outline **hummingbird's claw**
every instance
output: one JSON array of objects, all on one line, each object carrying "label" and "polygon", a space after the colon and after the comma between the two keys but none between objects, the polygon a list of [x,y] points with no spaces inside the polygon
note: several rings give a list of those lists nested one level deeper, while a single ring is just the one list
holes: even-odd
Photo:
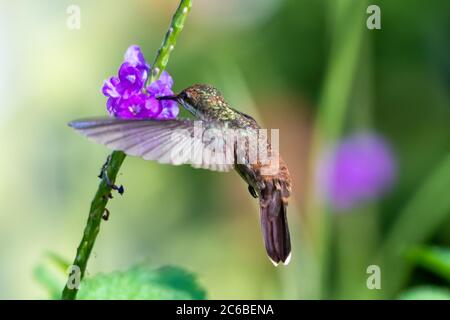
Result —
[{"label": "hummingbird's claw", "polygon": [[109,154],[105,162],[102,166],[100,173],[98,176],[99,179],[102,179],[104,175],[108,164],[110,160],[110,156]]},{"label": "hummingbird's claw", "polygon": [[117,191],[120,195],[123,195],[124,191],[124,189],[123,185],[118,186],[116,185],[110,185],[112,189]]},{"label": "hummingbird's claw", "polygon": [[258,196],[255,190],[252,186],[249,185],[248,188],[249,193],[255,198],[258,198]]},{"label": "hummingbird's claw", "polygon": [[[107,167],[110,160],[110,154],[107,158],[106,162],[103,165],[101,169],[101,171],[98,177],[101,179],[105,178],[106,183],[112,190],[116,190],[120,195],[123,195],[124,191],[124,189],[123,185],[118,186],[112,183],[111,182],[107,174]],[[113,198],[111,194],[109,194],[108,197],[112,199]]]}]

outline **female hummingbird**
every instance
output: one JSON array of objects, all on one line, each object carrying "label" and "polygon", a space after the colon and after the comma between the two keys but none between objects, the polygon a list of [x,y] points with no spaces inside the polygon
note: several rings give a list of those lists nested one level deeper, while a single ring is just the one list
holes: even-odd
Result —
[{"label": "female hummingbird", "polygon": [[[267,254],[276,267],[280,262],[288,265],[291,255],[291,248],[287,217],[287,207],[291,189],[291,181],[289,171],[273,146],[272,141],[264,146],[272,156],[269,161],[255,160],[250,155],[261,151],[260,136],[253,134],[261,128],[252,117],[231,107],[217,89],[209,85],[197,84],[185,89],[177,95],[160,97],[159,100],[175,100],[191,113],[195,119],[157,120],[150,119],[140,120],[127,120],[112,118],[79,120],[70,122],[69,125],[93,141],[104,145],[114,150],[120,150],[128,155],[139,156],[146,160],[152,160],[167,164],[190,164],[195,167],[218,171],[228,171],[234,168],[248,185],[248,190],[253,197],[259,198],[260,210],[260,222]],[[231,131],[234,135],[232,140],[229,139]],[[255,139],[244,139],[255,136]],[[204,157],[207,150],[208,157]]]}]

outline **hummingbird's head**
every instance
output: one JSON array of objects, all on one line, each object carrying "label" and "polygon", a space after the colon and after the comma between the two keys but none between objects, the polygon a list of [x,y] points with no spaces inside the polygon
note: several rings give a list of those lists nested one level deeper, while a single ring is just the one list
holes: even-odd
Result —
[{"label": "hummingbird's head", "polygon": [[221,92],[213,86],[205,84],[197,84],[183,90],[177,95],[158,98],[161,99],[170,99],[175,100],[180,103],[183,107],[195,115],[198,116],[206,115],[207,114],[214,109],[226,108],[227,104],[225,101]]}]

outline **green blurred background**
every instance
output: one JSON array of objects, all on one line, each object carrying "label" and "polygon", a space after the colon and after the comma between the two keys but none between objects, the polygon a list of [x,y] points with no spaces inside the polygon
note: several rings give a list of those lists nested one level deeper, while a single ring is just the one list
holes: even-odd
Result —
[{"label": "green blurred background", "polygon": [[[155,266],[178,265],[196,273],[211,299],[235,299],[398,298],[406,289],[424,285],[448,288],[450,270],[429,267],[423,258],[430,247],[445,251],[450,245],[450,127],[450,62],[449,57],[450,3],[446,0],[371,1],[357,0],[320,1],[316,0],[230,0],[224,1],[196,0],[168,67],[177,91],[194,83],[210,83],[221,89],[235,107],[254,116],[263,126],[280,129],[281,151],[292,173],[294,187],[289,209],[293,256],[290,266],[274,268],[266,256],[259,229],[258,204],[247,192],[247,187],[236,174],[223,174],[182,167],[164,166],[134,158],[126,158],[117,181],[127,189],[123,197],[117,196],[107,205],[111,212],[110,220],[103,224],[88,266],[88,275],[126,269],[140,262]],[[152,62],[178,1],[149,0],[85,1],[0,1],[0,255],[0,299],[48,298],[47,294],[34,275],[46,252],[53,251],[71,262],[82,233],[90,203],[98,184],[97,174],[108,153],[107,148],[92,144],[68,128],[66,123],[76,118],[106,114],[105,100],[100,91],[103,80],[116,73],[126,48],[132,44],[140,44],[148,60]],[[316,156],[322,147],[358,130],[367,128],[380,134],[392,145],[398,164],[397,180],[391,192],[377,202],[367,203],[345,213],[335,214],[325,206],[314,182]],[[373,264],[381,266],[382,290],[368,290],[366,267]],[[366,8],[371,3],[381,7],[381,30],[368,30]],[[66,25],[67,6],[77,4],[81,10],[81,30],[69,30]]]}]

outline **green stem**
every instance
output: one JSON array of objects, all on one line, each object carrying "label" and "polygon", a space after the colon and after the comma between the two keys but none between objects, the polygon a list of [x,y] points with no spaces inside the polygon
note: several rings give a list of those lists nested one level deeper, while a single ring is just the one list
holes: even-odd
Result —
[{"label": "green stem", "polygon": [[319,193],[316,184],[316,167],[325,149],[338,140],[342,133],[354,83],[354,77],[357,70],[358,58],[360,53],[364,27],[363,14],[366,0],[355,2],[351,0],[329,0],[331,16],[332,37],[333,41],[330,52],[328,68],[318,107],[308,163],[309,172],[306,202],[307,222],[307,228],[311,235],[312,246],[311,250],[316,254],[317,260],[314,268],[317,269],[317,286],[314,290],[313,297],[318,298],[329,298],[330,286],[329,272],[331,235],[332,229],[329,213]]},{"label": "green stem", "polygon": [[[81,273],[79,280],[83,279],[89,257],[100,229],[100,224],[107,204],[109,199],[108,195],[112,192],[111,185],[107,183],[106,178],[102,178],[95,196],[91,204],[90,210],[87,223],[85,227],[82,239],[78,247],[76,256],[73,263],[73,266],[78,266]],[[105,170],[112,184],[114,183],[118,172],[126,156],[122,151],[114,151],[110,156]],[[62,299],[67,300],[74,300],[76,297],[78,289],[76,288],[70,288],[66,285],[64,288],[62,295]]]},{"label": "green stem", "polygon": [[[83,279],[90,254],[95,243],[96,238],[100,229],[100,225],[105,208],[109,200],[108,196],[112,190],[104,177],[99,186],[91,205],[87,222],[82,239],[78,247],[75,259],[73,265],[78,267],[80,271],[80,281]],[[181,0],[179,5],[172,19],[169,29],[159,50],[155,58],[150,79],[150,83],[158,79],[163,70],[166,68],[170,55],[174,48],[178,37],[183,28],[187,16],[190,11],[192,4],[192,0]],[[115,151],[110,154],[105,170],[111,183],[114,184],[120,168],[126,156],[122,151]],[[62,293],[62,299],[67,300],[75,300],[79,288],[71,289],[66,285]]]},{"label": "green stem", "polygon": [[173,17],[169,28],[155,58],[152,68],[151,76],[146,80],[151,83],[157,79],[165,69],[169,60],[171,52],[174,50],[178,37],[184,26],[185,21],[191,9],[192,5],[192,0],[181,0],[180,4]]}]

